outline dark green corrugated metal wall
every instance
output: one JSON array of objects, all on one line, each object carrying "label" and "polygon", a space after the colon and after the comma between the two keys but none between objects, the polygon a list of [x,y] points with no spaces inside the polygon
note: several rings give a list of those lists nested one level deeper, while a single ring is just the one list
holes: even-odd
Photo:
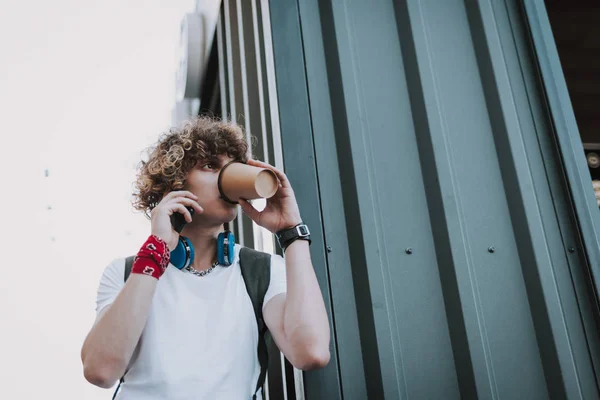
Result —
[{"label": "dark green corrugated metal wall", "polygon": [[313,258],[334,326],[333,359],[326,369],[304,374],[307,399],[398,399],[500,398],[505,399],[598,398],[598,341],[596,300],[588,262],[591,243],[585,242],[575,194],[563,167],[564,154],[556,137],[524,9],[517,0],[340,1],[271,0],[270,9],[285,169],[294,186],[306,221],[314,228]]}]

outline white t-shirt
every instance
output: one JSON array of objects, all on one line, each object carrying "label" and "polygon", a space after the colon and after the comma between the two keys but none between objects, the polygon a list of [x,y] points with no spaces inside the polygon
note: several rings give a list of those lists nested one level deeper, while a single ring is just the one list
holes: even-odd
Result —
[{"label": "white t-shirt", "polygon": [[[233,400],[250,399],[254,393],[260,370],[257,354],[258,330],[252,303],[246,289],[239,263],[239,253],[241,246],[235,245],[235,262],[229,267],[218,266],[206,276],[199,277],[170,265],[158,282],[148,319],[132,358],[117,399],[126,400],[145,400],[162,399],[177,400],[206,399]],[[124,284],[125,258],[114,260],[105,270],[99,284],[96,312],[99,313],[113,302]],[[271,278],[269,287],[264,299],[263,308],[274,295],[286,292],[286,272],[284,260],[279,254],[271,257]]]}]

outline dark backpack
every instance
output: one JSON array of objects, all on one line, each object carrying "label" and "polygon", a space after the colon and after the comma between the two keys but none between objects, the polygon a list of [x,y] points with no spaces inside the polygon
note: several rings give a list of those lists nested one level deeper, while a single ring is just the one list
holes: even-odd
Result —
[{"label": "dark backpack", "polygon": [[[262,313],[262,309],[264,297],[268,289],[270,281],[270,271],[271,255],[248,248],[242,247],[240,251],[240,267],[247,291],[252,302],[257,322],[258,330],[258,345],[257,350],[258,358],[261,370],[259,376],[254,394],[251,400],[257,400],[257,391],[262,388],[262,400],[266,399],[265,389],[263,388],[266,377],[268,362],[268,343],[272,338],[264,321]],[[134,256],[126,257],[124,276],[124,282],[128,279],[133,264]],[[115,398],[123,379],[122,377],[119,384],[112,399],[116,399]]]}]

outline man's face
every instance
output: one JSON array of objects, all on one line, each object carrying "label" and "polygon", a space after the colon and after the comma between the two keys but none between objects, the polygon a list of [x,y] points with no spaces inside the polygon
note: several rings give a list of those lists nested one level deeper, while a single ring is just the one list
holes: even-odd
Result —
[{"label": "man's face", "polygon": [[219,223],[219,224],[232,221],[237,216],[237,206],[224,201],[221,197],[218,188],[218,177],[221,169],[233,159],[225,155],[220,155],[217,160],[212,161],[200,162],[189,172],[184,189],[193,192],[198,198],[198,202],[204,209],[201,220]]}]

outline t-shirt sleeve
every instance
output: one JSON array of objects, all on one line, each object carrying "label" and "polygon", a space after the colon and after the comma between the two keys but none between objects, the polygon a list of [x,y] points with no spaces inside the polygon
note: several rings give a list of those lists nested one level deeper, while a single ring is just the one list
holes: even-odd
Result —
[{"label": "t-shirt sleeve", "polygon": [[125,259],[121,258],[113,261],[106,267],[100,280],[97,293],[96,304],[96,316],[106,307],[113,303],[113,302],[124,285],[124,279]]},{"label": "t-shirt sleeve", "polygon": [[287,291],[286,276],[286,267],[285,262],[283,257],[279,255],[273,254],[271,257],[271,262],[270,283],[267,291],[264,298],[263,305],[263,310],[267,303],[275,296],[281,293],[285,293]]}]

